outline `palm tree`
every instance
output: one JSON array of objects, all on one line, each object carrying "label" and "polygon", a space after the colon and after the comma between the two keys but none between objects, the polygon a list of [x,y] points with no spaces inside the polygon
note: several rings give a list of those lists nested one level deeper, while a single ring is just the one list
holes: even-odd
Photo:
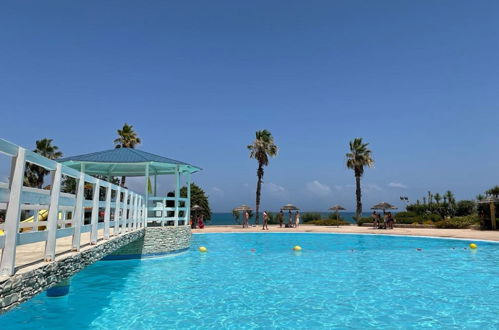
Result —
[{"label": "palm tree", "polygon": [[363,143],[362,138],[356,138],[349,142],[350,152],[346,154],[347,160],[346,164],[348,168],[354,170],[354,174],[356,179],[356,220],[359,221],[362,214],[361,189],[360,180],[363,174],[365,166],[372,167],[374,166],[374,161],[372,157],[372,152],[367,148],[369,144],[367,143]]},{"label": "palm tree", "polygon": [[[41,188],[43,184],[45,175],[49,174],[49,171],[41,167],[34,164],[28,164],[25,171],[25,177],[24,181],[27,186]],[[52,145],[53,139],[44,138],[35,142],[36,147],[33,151],[39,154],[44,157],[51,159],[57,159],[63,156],[63,154],[56,145]]]},{"label": "palm tree", "polygon": [[441,199],[442,199],[441,195],[438,193],[437,192],[434,196],[435,201],[437,205],[439,204]]},{"label": "palm tree", "polygon": [[455,198],[453,193],[449,190],[447,192],[446,190],[445,196],[446,196],[449,203],[450,204],[453,206],[455,205]]},{"label": "palm tree", "polygon": [[[118,138],[114,139],[115,148],[135,148],[135,146],[141,143],[141,139],[137,135],[137,133],[133,130],[133,126],[125,123],[122,129],[117,129]],[[126,177],[122,175],[121,182],[121,186],[125,186]]]},{"label": "palm tree", "polygon": [[261,187],[262,181],[264,174],[263,166],[268,166],[269,160],[269,156],[274,157],[277,155],[278,149],[277,145],[274,144],[274,139],[272,135],[268,130],[264,129],[265,130],[256,131],[256,137],[252,144],[248,145],[247,147],[250,152],[250,158],[256,159],[258,163],[257,176],[256,203],[255,214],[256,212],[255,224],[258,224],[261,192]]}]

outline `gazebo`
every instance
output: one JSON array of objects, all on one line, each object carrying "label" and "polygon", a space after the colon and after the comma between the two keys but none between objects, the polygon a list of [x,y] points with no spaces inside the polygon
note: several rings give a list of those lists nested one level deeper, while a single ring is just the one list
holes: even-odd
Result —
[{"label": "gazebo", "polygon": [[[173,222],[175,226],[179,226],[179,221],[183,221],[184,226],[189,224],[190,210],[190,192],[191,174],[200,171],[201,168],[179,161],[164,157],[140,150],[129,148],[118,148],[108,150],[64,158],[58,160],[60,163],[90,175],[98,175],[110,178],[114,176],[137,177],[145,177],[144,195],[147,207],[147,218],[149,224],[155,222],[163,225]],[[157,175],[175,175],[175,190],[174,197],[161,196],[157,196]],[[181,176],[185,176],[187,188],[187,198],[180,198],[180,182]],[[154,183],[154,191],[149,185],[151,176],[153,177]]]}]

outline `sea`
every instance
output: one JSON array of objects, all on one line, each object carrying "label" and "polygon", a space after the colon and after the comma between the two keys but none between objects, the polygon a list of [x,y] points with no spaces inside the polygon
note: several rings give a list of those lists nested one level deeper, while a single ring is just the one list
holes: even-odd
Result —
[{"label": "sea", "polygon": [[[212,213],[211,221],[206,222],[206,225],[232,225],[241,224],[241,217],[237,221],[231,213]],[[356,221],[352,218],[355,216],[355,212],[340,212],[340,216],[346,221],[353,223]],[[323,219],[327,218],[331,213],[325,212],[313,212],[316,213],[320,213]],[[366,213],[364,212],[362,216],[365,217],[369,217],[371,213]],[[250,224],[254,224],[255,217],[250,219]],[[285,211],[285,216],[286,222],[289,213]],[[301,212],[301,214],[306,213],[310,213],[308,212]],[[261,216],[259,221],[261,225]],[[274,215],[278,212],[273,212]]]}]

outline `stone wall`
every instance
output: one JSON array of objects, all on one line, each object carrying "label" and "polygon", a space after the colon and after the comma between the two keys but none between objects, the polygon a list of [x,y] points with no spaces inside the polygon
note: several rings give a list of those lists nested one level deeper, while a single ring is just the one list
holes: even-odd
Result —
[{"label": "stone wall", "polygon": [[78,272],[87,266],[99,260],[105,256],[130,243],[144,237],[145,229],[141,229],[136,231],[124,234],[105,241],[101,241],[96,245],[82,251],[73,253],[58,260],[53,261],[27,272],[9,277],[0,279],[0,314],[25,301],[37,294],[55,285]]},{"label": "stone wall", "polygon": [[144,237],[141,238],[117,250],[105,258],[105,260],[141,258],[167,254],[184,250],[189,249],[192,234],[190,226],[180,226],[176,227],[172,226],[166,227],[147,227]]}]

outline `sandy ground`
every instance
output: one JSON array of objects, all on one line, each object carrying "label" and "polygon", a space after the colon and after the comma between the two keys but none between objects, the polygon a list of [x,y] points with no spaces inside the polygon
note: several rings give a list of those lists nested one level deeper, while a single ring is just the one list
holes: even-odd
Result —
[{"label": "sandy ground", "polygon": [[223,225],[219,226],[207,226],[203,229],[194,229],[192,233],[241,233],[250,232],[273,233],[279,232],[292,233],[306,232],[309,233],[354,233],[380,235],[398,235],[421,236],[441,237],[452,238],[462,238],[474,240],[482,240],[499,241],[499,231],[485,231],[466,229],[446,229],[424,228],[396,228],[392,230],[386,230],[374,229],[370,227],[348,226],[333,227],[329,226],[301,225],[297,228],[281,228],[277,225],[269,225],[269,230],[262,231],[261,226],[256,227],[244,228],[234,225]]}]

